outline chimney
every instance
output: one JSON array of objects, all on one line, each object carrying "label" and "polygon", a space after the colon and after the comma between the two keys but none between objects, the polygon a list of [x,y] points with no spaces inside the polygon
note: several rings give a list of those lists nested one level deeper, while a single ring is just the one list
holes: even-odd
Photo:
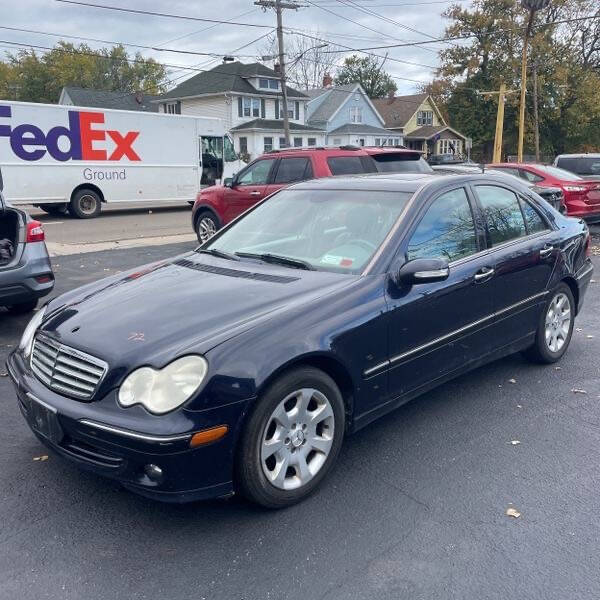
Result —
[{"label": "chimney", "polygon": [[322,84],[324,88],[326,88],[331,87],[333,83],[333,79],[329,73],[325,73],[323,77],[323,81]]}]

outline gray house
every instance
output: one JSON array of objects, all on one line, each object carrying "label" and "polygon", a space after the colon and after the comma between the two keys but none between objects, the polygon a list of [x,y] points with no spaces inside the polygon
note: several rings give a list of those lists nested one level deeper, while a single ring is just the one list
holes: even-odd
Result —
[{"label": "gray house", "polygon": [[146,94],[141,92],[133,93],[118,91],[107,91],[81,88],[77,87],[63,87],[58,104],[65,105],[123,110],[133,111],[158,112],[158,104],[152,103],[161,97]]},{"label": "gray house", "polygon": [[393,132],[385,129],[384,120],[359,83],[337,86],[329,86],[318,89],[308,90],[303,92],[310,97],[307,109],[308,113],[307,124],[312,127],[324,129],[326,133],[326,144],[333,146],[345,145],[370,146],[401,146],[403,142],[401,132]]}]

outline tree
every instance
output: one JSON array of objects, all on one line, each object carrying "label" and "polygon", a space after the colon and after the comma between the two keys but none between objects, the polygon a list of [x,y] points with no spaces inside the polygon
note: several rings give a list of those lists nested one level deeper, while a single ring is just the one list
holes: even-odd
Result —
[{"label": "tree", "polygon": [[371,98],[382,98],[394,93],[398,89],[392,78],[382,69],[387,59],[383,58],[381,62],[375,57],[371,56],[359,57],[354,55],[345,59],[343,66],[340,68],[335,78],[336,85],[342,85],[354,83],[360,83],[367,95]]},{"label": "tree", "polygon": [[164,91],[166,82],[166,68],[152,59],[145,59],[139,52],[131,58],[122,45],[95,50],[83,43],[78,46],[64,42],[59,42],[56,47],[42,55],[32,50],[21,50],[17,53],[9,56],[7,62],[0,62],[0,97],[24,101],[54,103],[58,101],[63,86],[72,86],[110,91],[158,93]]},{"label": "tree", "polygon": [[[330,51],[338,49],[336,45],[320,43],[317,38],[322,38],[321,34],[317,32],[308,37],[292,34],[286,36],[285,45],[287,58],[286,75],[288,82],[300,89],[311,89],[323,87],[323,78],[335,70],[337,58],[337,54]],[[275,35],[269,36],[261,54],[271,56],[278,56],[277,39]]]}]

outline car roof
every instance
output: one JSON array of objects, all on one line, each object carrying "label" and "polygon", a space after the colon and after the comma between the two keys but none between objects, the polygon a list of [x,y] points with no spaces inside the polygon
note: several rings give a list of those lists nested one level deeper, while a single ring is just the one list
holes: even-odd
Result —
[{"label": "car roof", "polygon": [[277,149],[262,154],[258,158],[278,156],[276,157],[301,157],[316,154],[323,154],[327,156],[350,156],[354,155],[359,156],[370,155],[368,156],[387,154],[400,154],[421,155],[422,152],[401,147],[367,147],[347,145],[333,147],[317,146]]},{"label": "car roof", "polygon": [[562,154],[557,156],[555,160],[557,160],[561,158],[600,158],[600,153],[579,153],[575,154]]},{"label": "car roof", "polygon": [[452,179],[459,183],[467,183],[475,181],[494,181],[505,184],[507,180],[504,175],[466,174],[393,173],[379,174],[381,173],[368,174],[347,175],[315,179],[295,184],[287,189],[296,190],[352,190],[375,191],[396,191],[413,193],[422,188],[444,183]]}]

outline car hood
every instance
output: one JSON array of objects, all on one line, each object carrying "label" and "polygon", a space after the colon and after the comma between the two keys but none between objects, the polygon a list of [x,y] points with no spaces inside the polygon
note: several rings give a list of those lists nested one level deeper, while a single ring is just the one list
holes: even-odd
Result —
[{"label": "car hood", "polygon": [[147,364],[160,367],[179,355],[189,352],[203,353],[230,338],[272,318],[277,314],[350,284],[356,277],[318,271],[303,271],[248,261],[234,262],[191,252],[168,261],[153,264],[91,284],[55,299],[48,305],[48,316],[40,330],[63,343],[103,359],[111,365],[132,366]]}]

